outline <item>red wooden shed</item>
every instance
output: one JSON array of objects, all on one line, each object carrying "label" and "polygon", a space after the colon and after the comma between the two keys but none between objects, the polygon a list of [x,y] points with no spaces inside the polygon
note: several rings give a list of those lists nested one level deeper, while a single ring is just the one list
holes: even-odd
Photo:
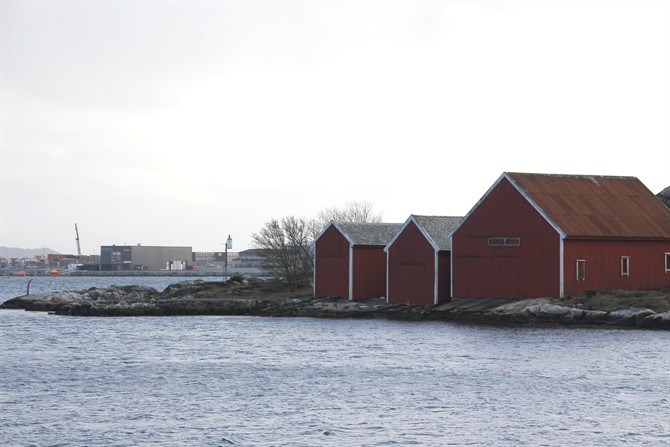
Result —
[{"label": "red wooden shed", "polygon": [[494,297],[509,298],[560,297],[582,293],[588,289],[611,289],[640,290],[670,287],[670,211],[635,177],[506,173],[496,181],[451,234],[452,248],[452,297]]},{"label": "red wooden shed", "polygon": [[323,229],[314,242],[314,297],[335,296],[350,300],[373,298],[386,296],[386,255],[384,248],[400,227],[398,223],[358,223],[333,221]]},{"label": "red wooden shed", "polygon": [[451,273],[450,261],[451,251],[451,243],[448,236],[463,217],[441,216],[429,216],[411,215],[385,248],[388,262],[387,301],[394,304],[435,305],[449,301],[451,289],[450,277]]}]

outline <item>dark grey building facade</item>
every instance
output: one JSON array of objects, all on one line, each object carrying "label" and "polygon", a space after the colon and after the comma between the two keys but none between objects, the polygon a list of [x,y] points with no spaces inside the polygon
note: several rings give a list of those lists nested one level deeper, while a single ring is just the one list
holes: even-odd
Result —
[{"label": "dark grey building facade", "polygon": [[191,247],[144,246],[139,245],[135,246],[127,245],[114,245],[110,246],[101,246],[100,269],[104,271],[147,270],[155,271],[160,270],[183,270],[187,269],[193,256]]}]

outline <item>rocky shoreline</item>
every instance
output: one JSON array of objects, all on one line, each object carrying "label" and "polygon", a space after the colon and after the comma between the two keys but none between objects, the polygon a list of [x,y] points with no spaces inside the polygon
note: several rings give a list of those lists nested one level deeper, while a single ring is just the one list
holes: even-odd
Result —
[{"label": "rocky shoreline", "polygon": [[438,320],[503,324],[581,326],[670,330],[670,312],[641,307],[631,307],[609,310],[586,308],[582,305],[544,298],[524,300],[486,299],[459,299],[437,306],[388,305],[383,298],[360,301],[347,301],[336,298],[311,298],[311,288],[294,291],[284,289],[277,282],[248,284],[187,280],[170,286],[161,292],[143,286],[113,286],[104,289],[92,288],[87,290],[33,294],[17,297],[0,304],[0,309],[18,309],[47,312],[59,315],[111,317],[116,316],[233,315],[281,317],[348,318],[379,318],[418,321],[434,321]]}]

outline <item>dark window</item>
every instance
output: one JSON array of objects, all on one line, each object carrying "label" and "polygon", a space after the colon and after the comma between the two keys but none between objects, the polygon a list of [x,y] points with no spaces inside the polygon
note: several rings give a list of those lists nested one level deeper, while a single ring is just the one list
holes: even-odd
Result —
[{"label": "dark window", "polygon": [[670,253],[665,253],[665,272],[670,272]]},{"label": "dark window", "polygon": [[576,277],[577,281],[585,281],[585,260],[577,260],[576,263]]}]

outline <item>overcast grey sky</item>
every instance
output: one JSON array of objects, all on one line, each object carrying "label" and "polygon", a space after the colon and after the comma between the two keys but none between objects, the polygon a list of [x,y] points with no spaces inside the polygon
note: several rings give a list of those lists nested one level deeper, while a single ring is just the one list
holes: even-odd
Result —
[{"label": "overcast grey sky", "polygon": [[48,247],[63,253],[76,253],[74,222],[79,226],[83,254],[97,254],[101,244],[188,245],[197,251],[218,251],[230,233],[236,250],[250,248],[250,236],[269,220],[286,216],[312,217],[325,207],[340,207],[351,201],[369,201],[387,222],[404,222],[410,214],[465,215],[503,171],[637,176],[655,194],[670,184],[670,1],[453,1],[323,2],[69,1],[16,2],[1,0],[1,72],[1,212],[0,245],[25,248]]}]

